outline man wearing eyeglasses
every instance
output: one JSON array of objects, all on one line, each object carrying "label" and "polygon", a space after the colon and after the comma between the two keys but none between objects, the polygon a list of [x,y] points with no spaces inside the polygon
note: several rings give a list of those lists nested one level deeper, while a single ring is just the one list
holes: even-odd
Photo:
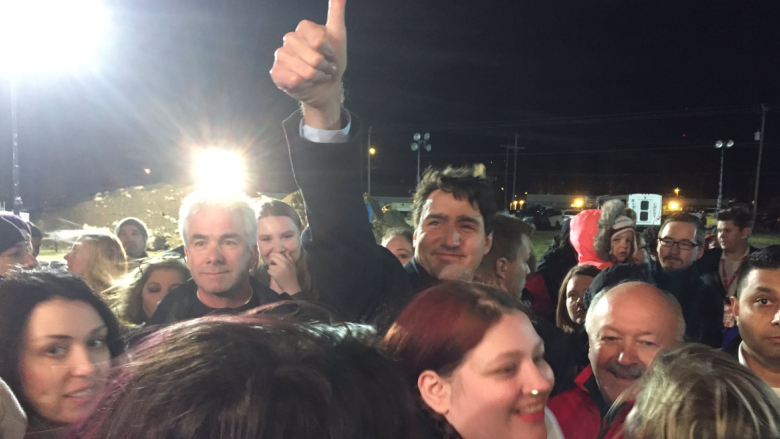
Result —
[{"label": "man wearing eyeglasses", "polygon": [[586,309],[595,295],[602,290],[629,280],[644,281],[672,294],[680,303],[686,323],[686,341],[696,341],[717,348],[721,348],[723,328],[723,301],[714,290],[702,280],[695,262],[703,255],[705,231],[698,218],[686,213],[678,213],[667,218],[662,225],[658,237],[658,260],[647,264],[626,264],[608,268],[598,275],[586,292],[584,300]]}]

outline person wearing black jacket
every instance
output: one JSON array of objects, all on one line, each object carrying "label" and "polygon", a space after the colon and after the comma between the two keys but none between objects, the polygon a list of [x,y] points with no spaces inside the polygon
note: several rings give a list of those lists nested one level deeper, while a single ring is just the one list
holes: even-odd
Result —
[{"label": "person wearing black jacket", "polygon": [[551,300],[554,307],[557,307],[557,303],[559,299],[558,295],[562,282],[571,268],[578,264],[578,256],[569,239],[570,235],[570,219],[566,219],[561,227],[560,234],[554,238],[553,242],[543,255],[539,260],[536,271],[544,280]]},{"label": "person wearing black jacket", "polygon": [[672,216],[665,221],[659,234],[658,248],[659,260],[641,264],[626,264],[608,268],[598,275],[585,293],[584,304],[586,310],[595,295],[604,289],[628,280],[636,280],[649,283],[675,296],[681,306],[686,324],[686,340],[699,342],[717,348],[721,348],[723,327],[723,300],[700,278],[700,274],[694,262],[703,253],[702,242],[704,232],[697,218],[687,213],[680,213]]},{"label": "person wearing black jacket", "polygon": [[190,270],[192,278],[165,296],[146,325],[168,324],[212,314],[241,312],[281,299],[278,294],[250,276],[250,269],[257,264],[258,254],[256,241],[257,227],[254,211],[246,195],[196,192],[184,199],[179,220],[180,232],[184,245],[187,266]]},{"label": "person wearing black jacket", "polygon": [[[331,0],[327,24],[320,26],[308,21],[301,22],[296,31],[286,35],[283,46],[277,50],[271,77],[279,88],[301,104],[301,110],[292,115],[284,124],[294,176],[304,198],[309,226],[302,235],[302,243],[309,256],[309,267],[321,303],[333,309],[346,321],[372,323],[382,332],[387,329],[404,306],[419,292],[446,279],[472,280],[483,255],[490,251],[492,236],[486,226],[497,210],[491,185],[478,168],[450,168],[426,173],[415,197],[415,258],[402,267],[391,252],[376,243],[364,206],[361,188],[361,123],[359,118],[341,107],[342,86],[341,78],[346,68],[346,33],[343,1]],[[551,327],[552,336],[544,338],[545,329],[538,330],[547,347],[547,358],[554,370],[568,370],[568,347],[562,334],[562,341],[556,339],[557,328]],[[564,372],[558,380],[563,384],[567,381]]]}]

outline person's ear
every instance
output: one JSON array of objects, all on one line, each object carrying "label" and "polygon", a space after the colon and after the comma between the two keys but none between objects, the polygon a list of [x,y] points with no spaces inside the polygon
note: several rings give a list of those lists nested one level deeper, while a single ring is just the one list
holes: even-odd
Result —
[{"label": "person's ear", "polygon": [[490,233],[486,235],[485,242],[485,251],[484,249],[483,255],[489,254],[488,253],[492,247],[493,237],[493,232],[491,231]]},{"label": "person's ear", "polygon": [[739,300],[736,296],[732,296],[730,299],[730,303],[732,307],[732,313],[736,319],[739,315]]},{"label": "person's ear", "polygon": [[742,239],[748,239],[750,235],[751,231],[751,228],[747,227],[742,229]]},{"label": "person's ear", "polygon": [[497,278],[502,280],[506,280],[507,276],[508,262],[507,258],[501,257],[495,261],[495,273]]},{"label": "person's ear", "polygon": [[706,250],[706,246],[703,244],[698,247],[697,257],[696,255],[696,260],[700,259],[703,255],[704,251]]},{"label": "person's ear", "polygon": [[451,384],[440,376],[435,372],[431,370],[424,370],[418,378],[418,388],[421,396],[426,405],[435,412],[441,415],[445,415],[450,411],[451,395]]}]

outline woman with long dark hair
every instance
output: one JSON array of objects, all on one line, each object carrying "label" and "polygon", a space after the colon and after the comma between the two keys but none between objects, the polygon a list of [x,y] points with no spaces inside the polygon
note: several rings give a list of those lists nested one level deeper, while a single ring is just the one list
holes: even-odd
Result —
[{"label": "woman with long dark hair", "polygon": [[118,322],[105,303],[80,279],[71,273],[50,271],[22,272],[0,282],[0,376],[18,398],[28,417],[28,438],[59,438],[64,427],[90,414],[95,407],[105,384],[111,360],[122,352],[124,342],[120,339]]}]

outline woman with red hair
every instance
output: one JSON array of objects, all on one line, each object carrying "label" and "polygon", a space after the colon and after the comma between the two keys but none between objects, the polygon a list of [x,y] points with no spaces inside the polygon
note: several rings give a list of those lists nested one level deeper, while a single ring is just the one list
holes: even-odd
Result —
[{"label": "woman with red hair", "polygon": [[553,373],[544,359],[544,346],[523,306],[517,301],[498,290],[482,284],[452,281],[440,284],[421,293],[404,309],[384,338],[385,347],[399,361],[407,376],[409,385],[418,392],[420,408],[425,413],[421,438],[506,439],[521,437],[532,439],[563,438],[554,416],[545,407],[554,383]]}]

